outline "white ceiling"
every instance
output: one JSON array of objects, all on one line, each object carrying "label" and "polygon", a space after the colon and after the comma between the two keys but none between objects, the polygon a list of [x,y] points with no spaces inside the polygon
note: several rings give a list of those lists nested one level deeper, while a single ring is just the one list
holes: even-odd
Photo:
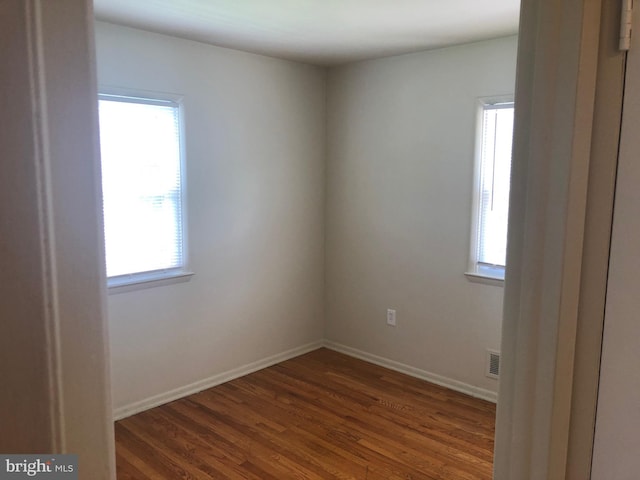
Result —
[{"label": "white ceiling", "polygon": [[97,19],[227,47],[320,65],[332,65],[370,58],[422,50],[515,34],[518,28],[519,0],[94,0]]}]

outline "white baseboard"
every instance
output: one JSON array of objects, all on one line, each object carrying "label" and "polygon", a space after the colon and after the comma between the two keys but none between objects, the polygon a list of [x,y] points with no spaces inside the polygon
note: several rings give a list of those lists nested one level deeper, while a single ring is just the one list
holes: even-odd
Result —
[{"label": "white baseboard", "polygon": [[415,377],[446,388],[495,403],[497,402],[497,395],[495,392],[477,387],[458,381],[451,379],[417,368],[398,362],[353,348],[331,341],[325,340],[323,345],[327,348],[371,363]]},{"label": "white baseboard", "polygon": [[184,397],[249,374],[320,348],[324,345],[324,341],[317,341],[283,352],[213,376],[194,383],[177,388],[119,408],[115,409],[113,413],[114,420],[119,420],[158,406]]},{"label": "white baseboard", "polygon": [[332,350],[382,366],[468,395],[495,403],[498,395],[494,392],[451,379],[417,368],[328,340],[311,343],[280,353],[181,387],[148,398],[116,409],[113,413],[114,420],[120,420],[138,413],[210,388],[315,350],[323,346]]}]

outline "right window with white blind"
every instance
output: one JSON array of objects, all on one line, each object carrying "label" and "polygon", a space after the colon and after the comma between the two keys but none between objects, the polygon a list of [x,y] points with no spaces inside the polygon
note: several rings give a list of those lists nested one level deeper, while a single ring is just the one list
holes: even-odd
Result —
[{"label": "right window with white blind", "polygon": [[505,271],[511,165],[514,106],[512,101],[497,100],[492,102],[484,101],[480,103],[478,115],[478,126],[476,152],[474,210],[472,230],[470,262],[468,276],[503,280]]}]

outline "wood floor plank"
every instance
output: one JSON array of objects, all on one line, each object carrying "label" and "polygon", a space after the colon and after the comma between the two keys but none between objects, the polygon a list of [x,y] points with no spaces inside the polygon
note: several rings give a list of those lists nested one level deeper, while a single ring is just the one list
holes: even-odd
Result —
[{"label": "wood floor plank", "polygon": [[320,349],[313,352],[120,421],[116,423],[116,461],[119,480],[189,479],[270,480],[302,479],[377,480],[491,480],[492,468],[495,405],[326,349]]}]

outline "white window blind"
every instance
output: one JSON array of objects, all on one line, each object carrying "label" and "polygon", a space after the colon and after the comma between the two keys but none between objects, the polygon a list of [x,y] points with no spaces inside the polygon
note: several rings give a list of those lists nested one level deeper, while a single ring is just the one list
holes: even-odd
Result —
[{"label": "white window blind", "polygon": [[107,274],[110,278],[145,274],[174,272],[184,267],[183,227],[179,104],[171,101],[108,95],[100,95],[99,106],[104,220]]},{"label": "white window blind", "polygon": [[478,214],[475,236],[475,257],[472,261],[476,273],[493,277],[503,278],[506,261],[506,252],[511,164],[514,109],[513,103],[486,104],[482,106],[482,128],[479,158]]}]

